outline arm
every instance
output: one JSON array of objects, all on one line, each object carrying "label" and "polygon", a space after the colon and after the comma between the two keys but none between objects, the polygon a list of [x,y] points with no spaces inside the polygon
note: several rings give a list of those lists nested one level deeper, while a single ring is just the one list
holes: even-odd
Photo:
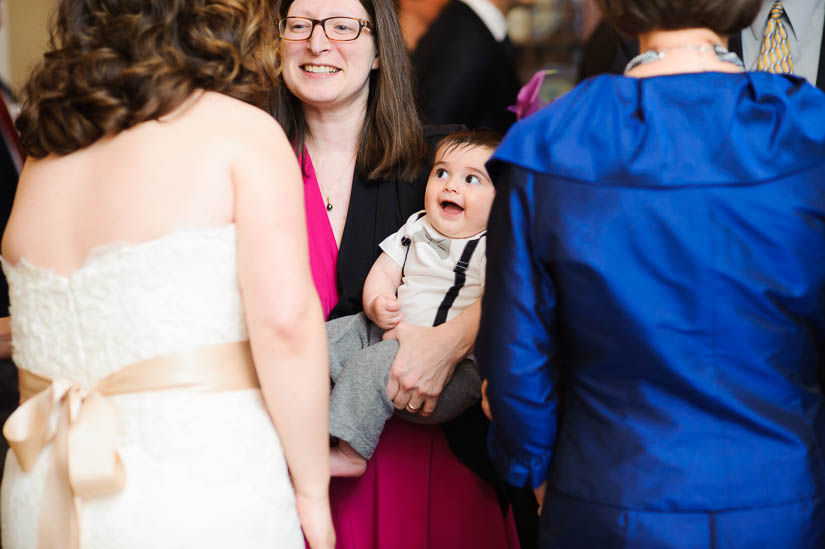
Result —
[{"label": "arm", "polygon": [[554,325],[556,301],[555,288],[543,261],[536,251],[536,243],[549,241],[542,235],[535,236],[538,215],[533,209],[543,201],[536,197],[533,175],[522,169],[508,166],[499,173],[497,193],[492,210],[488,229],[486,290],[483,300],[483,313],[476,349],[476,353],[482,376],[488,379],[487,395],[493,418],[488,444],[492,459],[506,482],[516,486],[528,485],[539,488],[545,480],[556,435],[557,408]]},{"label": "arm", "polygon": [[440,393],[451,377],[456,365],[468,355],[472,348],[478,330],[481,307],[480,299],[452,319],[436,327],[417,326],[401,322],[397,327],[384,333],[383,339],[395,338],[399,340],[400,348],[392,365],[387,391],[397,410],[403,409],[410,401],[414,407],[421,407],[421,416],[430,416],[434,410]]},{"label": "arm", "polygon": [[[492,421],[493,418],[487,393],[488,380],[484,379],[481,388],[482,400],[481,402],[482,410],[488,420]],[[537,487],[533,489],[537,502],[539,506],[538,510],[538,514],[541,515],[541,513],[544,497],[546,490],[546,485],[547,481],[545,480]]]},{"label": "arm", "polygon": [[235,217],[237,233],[239,283],[243,300],[253,356],[265,403],[281,441],[296,493],[296,504],[304,532],[312,548],[331,548],[335,544],[328,499],[329,469],[328,422],[328,397],[329,387],[327,346],[321,308],[310,270],[301,178],[294,154],[280,128],[261,111],[260,116],[246,125],[238,156],[231,169],[235,191]]},{"label": "arm", "polygon": [[373,265],[365,281],[363,292],[363,304],[365,314],[371,321],[384,330],[392,329],[402,320],[401,305],[395,296],[402,279],[402,268],[387,253],[383,252]]},{"label": "arm", "polygon": [[12,337],[10,321],[10,315],[5,317],[0,317],[0,358],[11,358],[11,349]]}]

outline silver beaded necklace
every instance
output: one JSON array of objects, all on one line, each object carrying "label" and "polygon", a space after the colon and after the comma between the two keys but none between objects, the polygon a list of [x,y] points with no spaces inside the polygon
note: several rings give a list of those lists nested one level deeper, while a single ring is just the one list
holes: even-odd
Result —
[{"label": "silver beaded necklace", "polygon": [[736,53],[732,52],[721,46],[717,45],[684,45],[656,50],[648,50],[631,59],[627,65],[624,72],[626,74],[637,66],[655,62],[665,57],[666,52],[673,50],[684,49],[690,49],[695,50],[701,53],[707,51],[713,51],[717,56],[720,61],[734,64],[739,68],[744,71],[745,67],[743,63]]}]

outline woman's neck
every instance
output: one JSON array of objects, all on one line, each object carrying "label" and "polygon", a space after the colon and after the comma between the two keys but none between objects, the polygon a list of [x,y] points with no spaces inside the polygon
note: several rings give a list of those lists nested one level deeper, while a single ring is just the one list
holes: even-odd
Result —
[{"label": "woman's neck", "polygon": [[308,106],[304,106],[304,114],[309,130],[307,138],[307,146],[311,149],[310,154],[314,151],[334,152],[349,155],[357,150],[360,139],[361,131],[366,113],[366,103],[360,108],[350,108],[331,111],[323,110]]},{"label": "woman's neck", "polygon": [[657,30],[639,35],[640,52],[654,51],[665,55],[655,61],[637,66],[627,74],[636,77],[643,77],[672,74],[713,71],[724,72],[741,72],[741,69],[730,63],[720,60],[713,47],[727,48],[727,39],[706,28],[668,30]]}]

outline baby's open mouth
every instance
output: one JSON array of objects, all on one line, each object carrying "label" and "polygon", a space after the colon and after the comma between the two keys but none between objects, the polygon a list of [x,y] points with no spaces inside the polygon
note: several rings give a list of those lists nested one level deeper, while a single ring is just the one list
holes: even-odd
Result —
[{"label": "baby's open mouth", "polygon": [[440,204],[441,209],[446,213],[454,215],[463,212],[465,209],[454,202],[450,201],[441,201]]},{"label": "baby's open mouth", "polygon": [[315,74],[331,74],[335,73],[340,72],[340,69],[331,66],[323,65],[315,65],[307,64],[301,66],[301,69],[307,72]]}]

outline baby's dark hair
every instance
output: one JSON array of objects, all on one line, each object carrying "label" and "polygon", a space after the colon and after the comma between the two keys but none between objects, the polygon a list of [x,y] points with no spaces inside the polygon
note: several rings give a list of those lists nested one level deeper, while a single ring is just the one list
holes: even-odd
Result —
[{"label": "baby's dark hair", "polygon": [[446,136],[439,141],[436,147],[436,152],[443,148],[445,153],[456,149],[460,147],[471,146],[477,146],[486,147],[494,150],[498,146],[502,139],[501,135],[494,131],[489,129],[477,129],[473,130],[460,130],[452,133]]}]

